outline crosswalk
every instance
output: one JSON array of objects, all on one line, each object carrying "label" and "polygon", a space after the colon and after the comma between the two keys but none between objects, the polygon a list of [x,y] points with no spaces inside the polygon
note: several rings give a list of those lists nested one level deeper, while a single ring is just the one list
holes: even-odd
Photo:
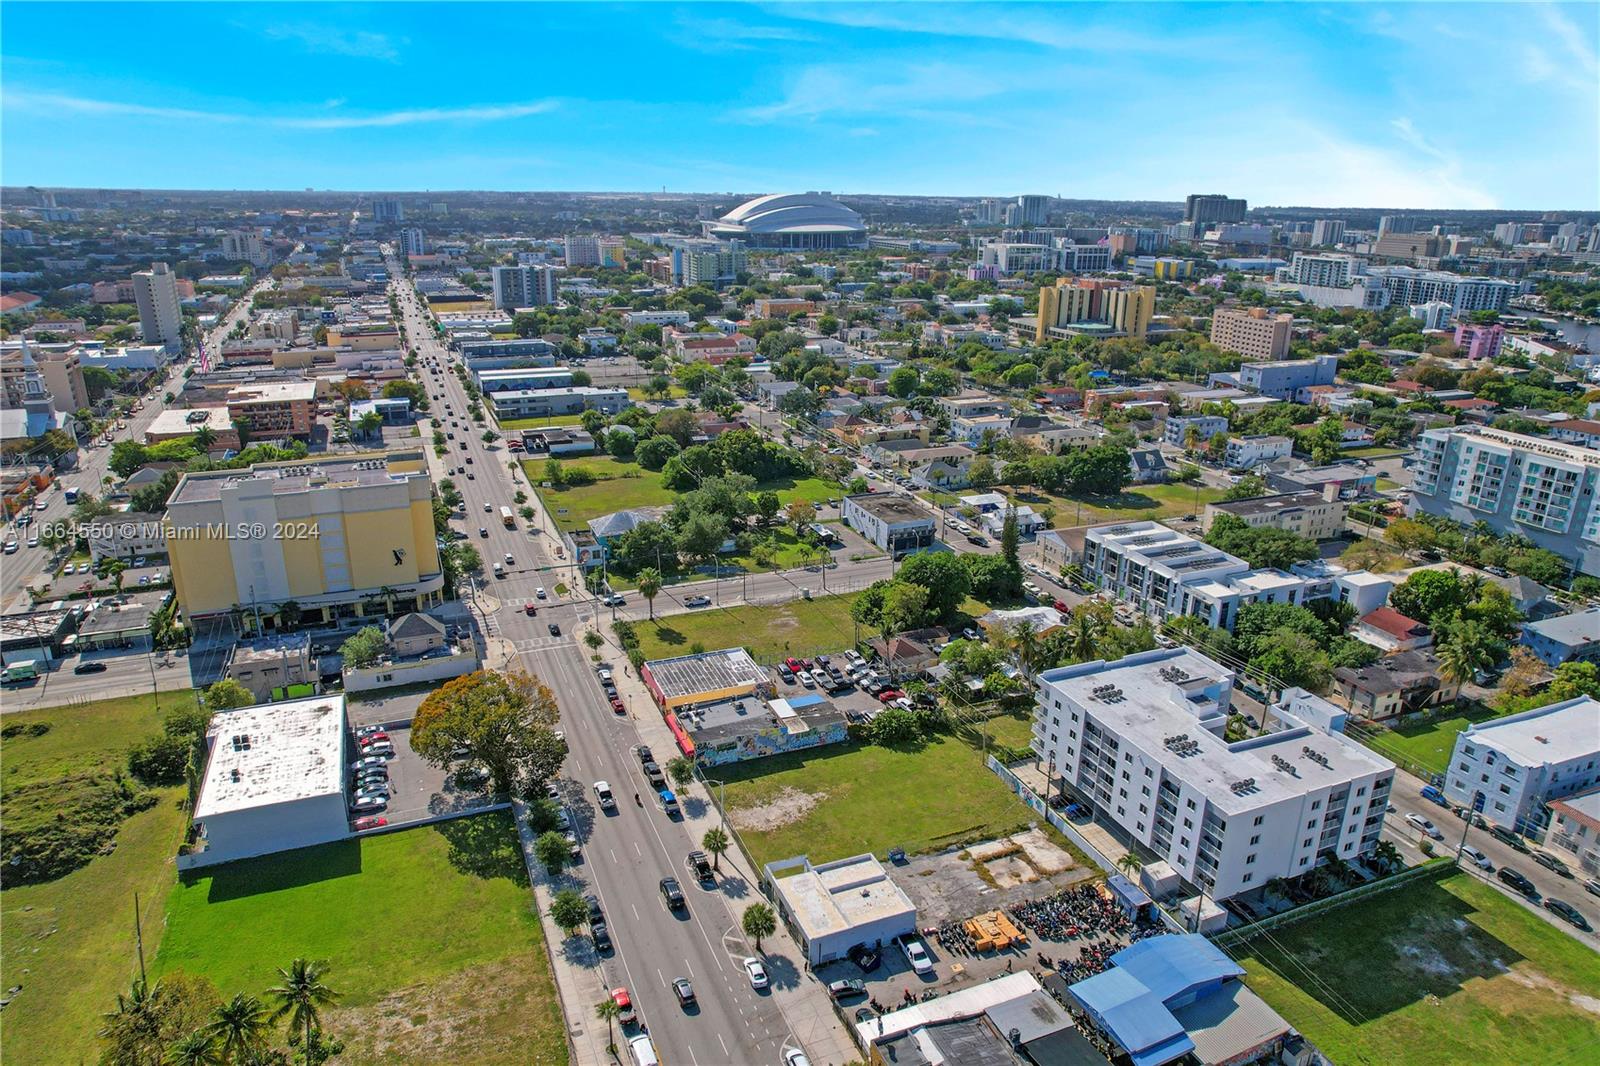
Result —
[{"label": "crosswalk", "polygon": [[547,635],[524,638],[511,642],[518,652],[535,651],[570,646],[577,642],[569,636],[551,636]]}]

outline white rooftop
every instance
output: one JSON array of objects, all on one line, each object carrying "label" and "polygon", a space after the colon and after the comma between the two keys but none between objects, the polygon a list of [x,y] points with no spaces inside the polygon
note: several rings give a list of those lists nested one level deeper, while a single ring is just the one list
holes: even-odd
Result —
[{"label": "white rooftop", "polygon": [[336,694],[242,708],[216,713],[208,733],[212,746],[194,816],[195,820],[247,809],[283,803],[342,792],[343,771],[344,696]]},{"label": "white rooftop", "polygon": [[1600,751],[1600,701],[1585,696],[1498,719],[1472,725],[1458,739],[1458,745],[1474,742],[1490,745],[1524,767],[1530,767],[1563,762]]},{"label": "white rooftop", "polygon": [[915,905],[891,879],[880,862],[870,853],[817,866],[807,865],[801,872],[776,878],[774,884],[808,940],[813,940],[902,914],[915,914]]},{"label": "white rooftop", "polygon": [[[1167,772],[1204,794],[1218,808],[1234,815],[1367,775],[1393,770],[1393,764],[1343,736],[1328,734],[1307,726],[1229,744],[1201,726],[1201,715],[1216,716],[1217,685],[1231,686],[1232,674],[1226,668],[1189,648],[1144,652],[1112,662],[1087,663],[1044,672],[1038,679],[1043,700],[1057,692],[1100,720],[1139,749],[1160,760]],[[1118,692],[1111,701],[1095,694],[1109,685]],[[1180,748],[1169,747],[1168,740],[1186,736]],[[1235,792],[1236,783],[1254,782]],[[1289,769],[1273,762],[1276,755]]]},{"label": "white rooftop", "polygon": [[890,1038],[925,1026],[972,1017],[997,1007],[1042,991],[1042,986],[1031,972],[1021,971],[1003,975],[989,981],[945,994],[856,1024],[858,1032],[867,1043]]}]

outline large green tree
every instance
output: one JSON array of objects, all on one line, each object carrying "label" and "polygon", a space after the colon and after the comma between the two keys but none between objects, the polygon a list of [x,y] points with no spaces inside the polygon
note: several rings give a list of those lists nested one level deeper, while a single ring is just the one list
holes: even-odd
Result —
[{"label": "large green tree", "polygon": [[940,621],[948,623],[954,619],[971,591],[971,581],[957,554],[950,552],[924,552],[909,556],[900,566],[896,580],[921,586],[928,591],[927,609]]},{"label": "large green tree", "polygon": [[555,774],[566,755],[566,744],[554,733],[560,710],[548,686],[527,672],[513,671],[481,671],[453,679],[431,693],[419,706],[411,730],[411,748],[432,764],[443,768],[456,760],[455,750],[465,748],[469,759],[487,767],[494,792],[507,795],[542,784]]}]

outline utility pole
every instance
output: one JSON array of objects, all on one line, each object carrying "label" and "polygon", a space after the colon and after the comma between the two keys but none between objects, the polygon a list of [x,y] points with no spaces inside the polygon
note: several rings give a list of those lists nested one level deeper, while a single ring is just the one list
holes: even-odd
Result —
[{"label": "utility pole", "polygon": [[145,984],[147,979],[142,940],[142,928],[140,914],[140,907],[139,894],[134,892],[134,911],[136,942],[140,971],[141,984]]}]

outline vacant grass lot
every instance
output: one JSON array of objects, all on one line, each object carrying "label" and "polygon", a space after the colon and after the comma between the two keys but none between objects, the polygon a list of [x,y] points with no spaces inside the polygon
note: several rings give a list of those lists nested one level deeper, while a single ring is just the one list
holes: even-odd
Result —
[{"label": "vacant grass lot", "polygon": [[[665,584],[673,584],[713,579],[719,575],[723,577],[736,576],[741,572],[753,573],[800,567],[813,563],[812,549],[795,535],[791,527],[776,527],[767,532],[766,555],[759,559],[756,551],[724,555],[719,558],[716,574],[708,569],[686,570],[669,566],[662,567]],[[612,588],[619,590],[630,590],[637,587],[636,577],[617,571],[609,571],[607,576]]]},{"label": "vacant grass lot", "polygon": [[568,415],[553,415],[541,418],[531,418],[498,420],[498,424],[502,430],[511,431],[556,426],[573,426],[581,424],[582,414],[570,414]]},{"label": "vacant grass lot", "polygon": [[[662,485],[659,473],[645,470],[636,463],[607,456],[596,456],[560,460],[564,469],[585,471],[595,479],[593,484],[552,489],[538,488],[542,501],[562,531],[585,528],[592,518],[626,509],[669,506],[678,494]],[[799,499],[815,502],[837,497],[841,490],[834,484],[814,478],[785,478],[759,484],[756,491],[775,491],[783,504]],[[531,482],[537,486],[545,480],[545,459],[525,461],[523,465]]]},{"label": "vacant grass lot", "polygon": [[1594,997],[1600,988],[1600,956],[1468,874],[1458,874],[1437,882],[1419,882],[1287,927],[1232,952],[1248,970],[1250,986],[1336,1063],[1431,1066],[1438,1063],[1592,1063],[1600,1040],[1600,1010]]},{"label": "vacant grass lot", "polygon": [[1016,831],[1037,819],[994,775],[985,770],[979,753],[960,738],[942,737],[915,750],[898,750],[852,743],[718,769],[726,780],[726,801],[742,839],[760,864],[805,853],[816,863],[870,851],[882,857],[894,845],[916,852],[937,850],[951,844],[973,842]]},{"label": "vacant grass lot", "polygon": [[[0,1061],[68,1064],[93,1060],[98,1054],[95,1038],[102,1014],[138,971],[131,923],[134,892],[141,896],[146,954],[153,954],[162,936],[161,903],[174,877],[173,859],[187,818],[180,806],[182,788],[155,790],[156,804],[123,821],[115,836],[115,850],[54,881],[6,889],[0,896],[0,949],[7,986],[22,986],[6,1010],[0,1033]],[[80,774],[124,767],[126,747],[160,730],[157,697],[148,695],[4,715],[5,726],[23,726],[24,732],[4,740],[0,792]],[[193,700],[192,691],[160,693],[162,709]],[[42,736],[28,736],[24,728],[43,721],[52,727]]]},{"label": "vacant grass lot", "polygon": [[[697,643],[708,650],[744,646],[759,662],[775,662],[788,655],[804,656],[841,651],[853,646],[857,630],[849,612],[854,596],[820,596],[811,600],[798,600],[779,605],[761,605],[727,608],[707,607],[691,613],[635,623],[635,630],[646,660],[688,654]],[[863,630],[862,638],[877,635]]]},{"label": "vacant grass lot", "polygon": [[1393,758],[1407,760],[1433,773],[1443,773],[1447,767],[1458,735],[1470,725],[1498,717],[1497,712],[1478,703],[1432,721],[1389,729],[1362,730],[1360,737],[1372,748]]},{"label": "vacant grass lot", "polygon": [[1206,486],[1199,487],[1177,483],[1130,487],[1118,496],[1056,495],[1034,491],[1014,493],[1016,500],[1040,511],[1047,507],[1055,510],[1051,528],[1063,528],[1099,522],[1157,519],[1200,513],[1206,503],[1220,500],[1225,490]]},{"label": "vacant grass lot", "polygon": [[179,969],[208,976],[226,996],[239,991],[259,992],[275,983],[276,970],[298,956],[329,961],[328,984],[343,995],[328,1019],[329,1030],[348,1043],[342,1062],[566,1063],[567,1057],[560,1013],[511,818],[503,812],[230,864],[183,879],[167,899],[167,935],[154,965],[156,974]]}]

